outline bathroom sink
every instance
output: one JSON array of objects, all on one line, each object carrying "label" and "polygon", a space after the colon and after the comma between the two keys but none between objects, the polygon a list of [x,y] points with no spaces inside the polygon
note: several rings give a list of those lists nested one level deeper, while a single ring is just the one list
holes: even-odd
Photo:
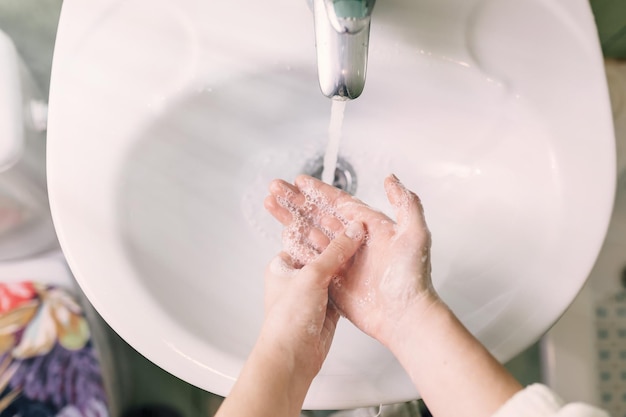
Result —
[{"label": "bathroom sink", "polygon": [[[53,217],[63,250],[82,289],[106,322],[140,353],[179,378],[219,395],[227,395],[253,345],[262,320],[263,269],[280,248],[280,228],[262,208],[270,179],[290,179],[316,165],[326,146],[330,101],[320,93],[317,79],[312,15],[305,0],[210,2],[195,0],[94,0],[87,5],[77,0],[64,0],[52,72],[48,140],[48,184]],[[583,285],[599,251],[611,213],[615,181],[615,149],[608,95],[593,18],[586,0],[424,0],[380,0],[373,14],[367,80],[362,97],[347,103],[340,156],[356,187],[356,196],[390,214],[381,181],[391,171],[422,197],[433,236],[433,281],[441,295],[473,333],[503,362],[535,342],[561,315]],[[390,352],[342,320],[327,362],[307,395],[305,409],[337,409],[404,401],[419,395]]]}]

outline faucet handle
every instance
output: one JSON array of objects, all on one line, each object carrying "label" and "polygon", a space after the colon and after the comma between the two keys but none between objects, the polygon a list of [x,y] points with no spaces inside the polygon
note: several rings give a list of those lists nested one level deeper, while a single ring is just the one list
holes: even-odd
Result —
[{"label": "faucet handle", "polygon": [[327,14],[332,26],[337,32],[342,33],[356,34],[362,30],[368,28],[372,11],[376,0],[325,0]]}]

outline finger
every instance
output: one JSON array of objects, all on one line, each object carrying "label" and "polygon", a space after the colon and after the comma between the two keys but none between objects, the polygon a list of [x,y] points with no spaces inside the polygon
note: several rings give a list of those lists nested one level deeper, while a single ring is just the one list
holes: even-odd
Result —
[{"label": "finger", "polygon": [[290,194],[298,194],[299,190],[293,185],[288,182],[281,179],[275,179],[270,182],[269,189],[272,194],[274,194],[286,196]]},{"label": "finger", "polygon": [[320,226],[327,234],[331,238],[345,229],[346,225],[336,217],[332,215],[326,215],[321,218],[320,222]]},{"label": "finger", "polygon": [[342,266],[347,261],[353,256],[361,245],[365,235],[365,230],[363,224],[359,222],[353,222],[345,229],[344,233],[339,234],[318,257],[302,269],[314,280],[314,282],[322,287],[327,288],[331,279]]},{"label": "finger", "polygon": [[[337,232],[343,230],[344,226],[339,221],[331,222],[332,230],[324,225],[323,223],[318,226],[312,223],[312,219],[307,219],[298,214],[293,214],[278,203],[273,196],[267,196],[264,204],[267,210],[281,223],[290,229],[289,233],[292,233],[291,240],[293,241],[308,240],[308,244],[315,248],[318,253],[322,252],[328,245]],[[297,235],[301,235],[298,239]]]},{"label": "finger", "polygon": [[267,211],[277,220],[284,225],[288,225],[295,219],[291,212],[277,201],[274,195],[270,195],[265,198],[264,202],[264,206]]},{"label": "finger", "polygon": [[319,229],[317,227],[313,227],[309,233],[308,238],[310,245],[314,247],[317,252],[320,253],[328,246],[332,238],[332,236],[327,231]]},{"label": "finger", "polygon": [[291,224],[283,230],[282,237],[282,242],[283,250],[291,256],[294,261],[296,268],[300,268],[314,260],[320,253],[310,241],[307,237],[309,230],[304,230],[297,224]]},{"label": "finger", "polygon": [[283,200],[288,202],[295,207],[302,207],[305,203],[305,197],[300,191],[297,187],[285,181],[280,179],[276,179],[271,182],[269,188],[270,194],[274,196],[278,201]]},{"label": "finger", "polygon": [[[293,232],[298,231],[302,235],[301,239],[306,240],[308,244],[312,246],[320,253],[327,247],[331,240],[335,238],[337,234],[343,232],[346,226],[342,221],[331,215],[326,215],[310,218],[300,214],[293,214],[284,209],[271,207],[271,212],[277,220],[285,226],[292,229]],[[274,201],[265,204],[277,204]],[[269,195],[268,200],[273,199]]]},{"label": "finger", "polygon": [[305,196],[309,206],[317,208],[317,225],[323,230],[331,232],[333,234],[343,230],[348,224],[354,221],[359,221],[368,224],[372,217],[384,216],[385,215],[371,208],[360,200],[353,196],[328,184],[309,176],[301,175],[296,178],[295,183],[299,190]]},{"label": "finger", "polygon": [[355,200],[351,195],[341,190],[310,176],[300,175],[295,179],[295,184],[301,194],[304,195],[307,201],[321,208],[323,212],[328,213],[334,212],[338,206],[348,202],[354,202]]},{"label": "finger", "polygon": [[270,185],[270,196],[267,197],[264,203],[267,210],[280,222],[284,225],[288,226],[293,223],[305,223],[318,228],[319,219],[322,215],[318,206],[307,201],[306,197],[294,186],[282,180],[273,180]]},{"label": "finger", "polygon": [[396,176],[392,174],[385,179],[385,188],[388,200],[394,208],[396,212],[398,227],[401,229],[407,229],[427,230],[427,227],[424,215],[423,207],[419,198],[416,194],[407,189],[399,180]]}]

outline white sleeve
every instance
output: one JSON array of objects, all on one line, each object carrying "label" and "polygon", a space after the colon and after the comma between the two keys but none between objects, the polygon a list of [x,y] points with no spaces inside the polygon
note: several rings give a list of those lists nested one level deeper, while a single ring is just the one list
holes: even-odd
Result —
[{"label": "white sleeve", "polygon": [[545,385],[539,384],[534,384],[527,387],[515,395],[500,408],[492,417],[609,417],[608,413],[602,410],[583,403],[573,403],[567,404]]}]

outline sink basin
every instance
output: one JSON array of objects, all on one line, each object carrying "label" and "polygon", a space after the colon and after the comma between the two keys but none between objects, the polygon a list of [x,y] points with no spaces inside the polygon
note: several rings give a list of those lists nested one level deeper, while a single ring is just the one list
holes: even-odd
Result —
[{"label": "sink basin", "polygon": [[[140,353],[183,380],[220,395],[228,394],[255,340],[262,321],[263,269],[280,247],[280,228],[261,207],[271,178],[292,179],[320,158],[326,144],[331,102],[318,91],[312,17],[306,1],[288,0],[221,2],[146,0],[94,0],[87,6],[79,0],[65,0],[61,16],[52,73],[48,139],[48,185],[53,216],[63,250],[83,291],[107,322]],[[593,19],[586,0],[425,0],[389,0],[378,2],[373,16],[367,84],[361,98],[347,104],[339,157],[350,165],[356,178],[356,196],[388,213],[381,180],[391,171],[422,197],[433,236],[433,278],[436,288],[471,331],[503,362],[536,341],[564,311],[584,283],[601,246],[611,212],[615,181],[615,150],[609,101]],[[343,320],[328,359],[305,400],[306,409],[339,409],[410,400],[420,396],[391,353]]]}]

